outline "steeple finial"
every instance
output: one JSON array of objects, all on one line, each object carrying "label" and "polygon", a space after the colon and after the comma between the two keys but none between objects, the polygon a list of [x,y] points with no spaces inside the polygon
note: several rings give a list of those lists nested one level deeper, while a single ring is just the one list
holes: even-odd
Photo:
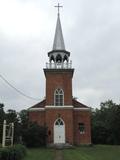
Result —
[{"label": "steeple finial", "polygon": [[59,8],[58,9],[58,17],[60,13],[60,8],[64,7],[62,6],[58,3],[58,5],[53,7]]}]

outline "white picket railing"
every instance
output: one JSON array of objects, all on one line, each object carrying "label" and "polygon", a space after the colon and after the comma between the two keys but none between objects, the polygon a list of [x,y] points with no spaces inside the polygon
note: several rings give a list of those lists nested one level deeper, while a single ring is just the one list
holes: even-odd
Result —
[{"label": "white picket railing", "polygon": [[65,62],[67,63],[46,63],[46,68],[49,69],[71,69],[72,67],[72,61],[69,63]]}]

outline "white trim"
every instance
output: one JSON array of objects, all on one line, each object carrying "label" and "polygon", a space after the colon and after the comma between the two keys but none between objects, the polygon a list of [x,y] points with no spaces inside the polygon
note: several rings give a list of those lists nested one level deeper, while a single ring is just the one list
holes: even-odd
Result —
[{"label": "white trim", "polygon": [[54,126],[57,124],[55,124],[57,120],[58,122],[58,119],[60,119],[63,123],[65,126],[65,123],[62,118],[58,118],[54,121]]},{"label": "white trim", "polygon": [[44,108],[32,108],[28,109],[28,111],[44,111],[46,109]]},{"label": "white trim", "polygon": [[82,135],[85,134],[85,131],[79,131],[81,135],[82,133]]},{"label": "white trim", "polygon": [[77,111],[81,110],[82,111],[86,110],[87,112],[87,110],[90,111],[90,108],[75,108],[72,106],[45,106],[45,108],[31,108],[27,110],[30,111],[45,111],[45,109],[73,109]]},{"label": "white trim", "polygon": [[80,111],[84,110],[88,110],[89,112],[90,108],[74,108],[74,110],[82,110]]},{"label": "white trim", "polygon": [[73,106],[45,106],[46,109],[73,109]]},{"label": "white trim", "polygon": [[56,92],[58,89],[62,90],[63,96],[63,105],[61,106],[64,106],[64,92],[62,88],[57,88],[56,90],[55,88],[54,95],[54,106],[56,102],[55,96],[56,98]]},{"label": "white trim", "polygon": [[[56,143],[65,143],[65,139],[67,138],[65,137],[65,123],[62,118],[58,118],[54,121],[54,126],[53,126],[54,144],[56,144]],[[61,134],[60,134],[61,132],[58,133],[58,136],[56,137],[57,134],[56,134],[56,127],[57,125],[55,124],[57,120],[60,119],[63,122],[63,125],[60,126],[63,127],[63,134],[62,134],[62,137],[63,138],[62,141],[59,141],[57,137],[59,137],[59,136],[61,137]],[[59,127],[57,127],[58,129]],[[57,138],[57,139],[56,139]]]}]

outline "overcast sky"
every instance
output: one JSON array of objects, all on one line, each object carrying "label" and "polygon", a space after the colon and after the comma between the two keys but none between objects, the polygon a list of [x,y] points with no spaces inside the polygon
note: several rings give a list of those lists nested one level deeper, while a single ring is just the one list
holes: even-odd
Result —
[{"label": "overcast sky", "polygon": [[[66,49],[71,52],[71,58],[75,71],[73,79],[73,96],[78,98],[79,101],[91,107],[99,107],[100,102],[110,99],[117,103],[120,103],[120,0],[71,0],[59,1],[64,6],[61,10],[61,20]],[[59,2],[57,1],[47,0],[0,0],[0,74],[5,77],[8,81],[18,89],[27,95],[37,98],[41,100],[45,97],[45,79],[43,71],[46,62],[48,61],[47,52],[51,51],[54,37],[57,14],[57,10],[53,7]],[[40,101],[31,100],[24,97],[11,88],[0,78],[0,103],[5,103],[5,109],[15,109],[17,110],[26,109],[34,104],[38,103]]]}]

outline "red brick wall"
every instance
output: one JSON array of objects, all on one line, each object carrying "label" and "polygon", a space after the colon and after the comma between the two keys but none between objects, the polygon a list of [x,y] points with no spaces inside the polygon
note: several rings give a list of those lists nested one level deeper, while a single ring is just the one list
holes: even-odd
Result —
[{"label": "red brick wall", "polygon": [[37,122],[39,125],[44,126],[45,124],[45,112],[43,111],[32,111],[34,112],[30,111],[29,114],[29,120],[33,122]]},{"label": "red brick wall", "polygon": [[[65,141],[71,144],[90,144],[91,142],[91,130],[90,125],[91,127],[90,120],[90,112],[88,111],[82,111],[70,109],[47,109],[44,111],[39,111],[29,112],[29,118],[31,121],[35,121],[40,125],[46,125],[48,128],[48,143],[53,143],[54,141],[54,123],[56,119],[60,116],[63,120],[65,123]],[[59,70],[60,69],[54,70],[50,69],[44,69],[44,71],[46,78],[46,105],[54,105],[54,93],[55,89],[60,88],[62,88],[64,92],[64,105],[72,105],[72,83],[73,69],[63,70],[65,69]],[[84,134],[80,134],[80,132],[78,128],[78,123],[84,123],[85,125],[85,132]]]},{"label": "red brick wall", "polygon": [[[56,119],[60,116],[60,118],[62,118],[65,124],[65,138],[66,142],[67,142],[71,144],[78,144],[76,145],[83,144],[91,144],[91,123],[90,125],[91,119],[91,115],[90,111],[81,111],[75,110],[77,111],[70,109],[46,109],[46,111],[39,111],[29,112],[29,117],[30,121],[34,121],[38,123],[40,125],[46,125],[48,128],[48,143],[53,143],[54,141],[54,123]],[[78,123],[84,123],[85,125],[85,132],[84,134],[80,134],[80,132],[78,128]]]},{"label": "red brick wall", "polygon": [[45,71],[46,79],[46,105],[54,105],[54,93],[55,89],[60,88],[62,88],[64,92],[64,105],[72,105],[72,81],[73,71],[72,69],[66,70],[59,70],[55,71],[57,70],[50,71],[46,69]]},{"label": "red brick wall", "polygon": [[46,124],[48,128],[48,131],[52,132],[50,133],[52,134],[48,136],[48,143],[53,143],[54,141],[54,123],[56,119],[60,116],[60,118],[62,118],[65,124],[65,138],[66,142],[69,142],[71,144],[75,143],[73,141],[73,110],[71,109],[47,109],[46,112]]},{"label": "red brick wall", "polygon": [[[75,112],[74,110],[74,143],[78,145],[81,144],[91,144],[91,117],[90,119],[91,115],[90,111],[80,111],[76,110]],[[78,123],[84,123],[85,125],[85,132],[84,134],[80,134],[80,132],[78,128],[78,126],[79,128]]]}]

